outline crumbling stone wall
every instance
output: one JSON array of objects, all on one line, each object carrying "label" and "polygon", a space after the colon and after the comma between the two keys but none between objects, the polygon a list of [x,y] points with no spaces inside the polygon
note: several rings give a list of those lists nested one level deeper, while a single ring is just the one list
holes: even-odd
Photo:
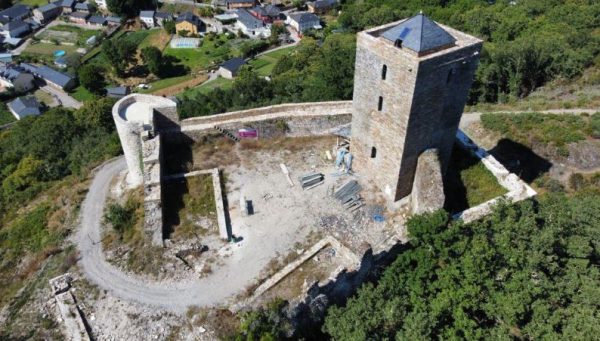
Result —
[{"label": "crumbling stone wall", "polygon": [[144,190],[144,233],[153,245],[162,246],[163,239],[162,182],[162,159],[161,136],[158,134],[151,138],[144,136],[142,144],[143,184]]},{"label": "crumbling stone wall", "polygon": [[[440,25],[458,41],[455,46],[420,57],[406,49],[395,47],[393,43],[379,36],[381,32],[400,23],[396,22],[358,33],[357,43],[352,120],[352,151],[355,157],[354,168],[377,186],[393,201],[398,201],[411,193],[418,158],[425,149],[435,148],[439,150],[443,171],[448,163],[455,135],[478,62],[482,41],[445,26]],[[381,72],[385,64],[386,70],[385,80]]]},{"label": "crumbling stone wall", "polygon": [[429,149],[422,153],[418,158],[411,196],[411,206],[413,214],[419,214],[433,212],[443,207],[445,199],[443,188],[443,184],[441,166],[437,149]]}]

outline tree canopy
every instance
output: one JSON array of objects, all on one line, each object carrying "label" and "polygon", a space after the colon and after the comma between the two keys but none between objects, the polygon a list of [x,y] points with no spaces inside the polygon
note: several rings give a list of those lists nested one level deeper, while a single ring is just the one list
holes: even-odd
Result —
[{"label": "tree canopy", "polygon": [[355,39],[353,35],[347,34],[332,34],[327,37],[321,47],[314,38],[304,38],[290,55],[283,56],[274,66],[270,82],[260,77],[248,67],[244,67],[234,82],[232,88],[227,90],[216,89],[207,94],[198,93],[192,97],[182,97],[182,104],[178,107],[181,118],[221,113],[226,111],[286,102],[319,101],[341,99],[350,99],[352,95],[355,52]]},{"label": "tree canopy", "polygon": [[155,0],[106,0],[107,6],[110,11],[118,15],[131,17],[139,15],[140,10],[155,9],[157,4]]},{"label": "tree canopy", "polygon": [[597,322],[600,303],[600,271],[598,267],[600,251],[600,193],[588,191],[569,199],[563,195],[552,195],[537,202],[530,200],[514,205],[504,205],[496,209],[492,215],[479,222],[464,224],[449,221],[444,211],[411,219],[408,224],[411,248],[401,253],[376,284],[367,284],[343,307],[330,307],[323,330],[337,340],[391,339],[404,340],[440,339],[501,339],[514,338],[537,339],[585,339],[600,332],[600,328]]}]

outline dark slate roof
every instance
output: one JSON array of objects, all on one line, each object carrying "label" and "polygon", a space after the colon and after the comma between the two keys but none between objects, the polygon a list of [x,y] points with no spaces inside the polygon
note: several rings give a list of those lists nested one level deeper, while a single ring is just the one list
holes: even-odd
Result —
[{"label": "dark slate roof", "polygon": [[34,73],[37,72],[37,67],[31,64],[26,63],[22,63],[18,66],[22,69],[30,73]]},{"label": "dark slate roof", "polygon": [[333,7],[336,5],[337,5],[337,0],[318,0],[313,2],[312,1],[312,6],[317,9],[325,9]]},{"label": "dark slate roof", "polygon": [[54,2],[54,4],[60,7],[64,7],[73,8],[73,6],[75,2],[74,0],[57,0],[59,1]]},{"label": "dark slate roof", "polygon": [[402,41],[402,47],[406,47],[418,53],[427,51],[456,43],[456,39],[437,24],[421,13],[404,21],[398,25],[384,32],[382,36],[386,39],[396,43],[397,39]]},{"label": "dark slate roof", "polygon": [[8,104],[9,107],[20,116],[23,111],[27,109],[38,109],[40,108],[40,104],[38,102],[35,98],[30,96],[25,96],[27,97],[19,97]]},{"label": "dark slate roof", "polygon": [[281,12],[279,8],[273,5],[268,5],[264,6],[255,6],[250,10],[262,16],[277,17]]},{"label": "dark slate roof", "polygon": [[144,11],[140,11],[140,15],[138,16],[145,18],[154,18],[154,13],[156,12],[149,10],[142,10]]},{"label": "dark slate roof", "polygon": [[117,23],[121,23],[122,20],[121,17],[115,16],[107,16],[106,19],[109,22]]},{"label": "dark slate roof", "polygon": [[101,24],[101,25],[105,24],[107,20],[105,17],[98,15],[92,15],[88,20],[89,23],[97,24]]},{"label": "dark slate roof", "polygon": [[241,66],[245,64],[245,60],[243,58],[237,57],[228,60],[221,64],[221,67],[228,70],[232,72],[236,72]]},{"label": "dark slate roof", "polygon": [[50,3],[43,6],[41,6],[37,9],[41,12],[44,13],[56,10],[58,7],[58,6],[52,3]]},{"label": "dark slate roof", "polygon": [[128,94],[129,92],[129,88],[124,86],[120,86],[118,87],[114,87],[106,88],[107,94],[122,96],[124,96]]},{"label": "dark slate roof", "polygon": [[190,12],[186,12],[181,14],[177,17],[177,22],[181,22],[185,21],[190,22],[195,25],[199,25],[200,24],[200,20],[199,17]]},{"label": "dark slate roof", "polygon": [[75,10],[85,11],[89,11],[90,9],[90,8],[89,4],[84,2],[85,3],[76,3],[74,9],[75,7]]},{"label": "dark slate roof", "polygon": [[154,13],[156,18],[166,19],[170,19],[174,16],[172,14],[167,12],[162,12],[158,11]]},{"label": "dark slate roof", "polygon": [[299,23],[303,23],[316,21],[320,21],[319,17],[312,13],[305,12],[302,12],[298,13],[292,13],[288,15],[295,21]]},{"label": "dark slate roof", "polygon": [[72,81],[73,77],[63,73],[57,71],[49,67],[43,65],[38,67],[37,68],[36,73],[39,77],[58,85],[61,87],[65,87],[68,83]]},{"label": "dark slate roof", "polygon": [[264,22],[251,15],[247,10],[243,9],[238,9],[237,12],[238,16],[237,20],[242,23],[242,24],[248,28],[259,28],[264,27]]},{"label": "dark slate roof", "polygon": [[26,16],[30,13],[30,9],[28,6],[19,4],[10,7],[4,10],[0,11],[0,17],[2,17],[10,20],[16,18]]},{"label": "dark slate roof", "polygon": [[2,29],[4,31],[8,31],[8,32],[12,31],[25,27],[29,28],[29,24],[25,22],[21,21],[11,21],[3,26]]},{"label": "dark slate roof", "polygon": [[0,77],[12,81],[25,72],[17,66],[10,64],[7,65],[1,65],[0,68]]}]

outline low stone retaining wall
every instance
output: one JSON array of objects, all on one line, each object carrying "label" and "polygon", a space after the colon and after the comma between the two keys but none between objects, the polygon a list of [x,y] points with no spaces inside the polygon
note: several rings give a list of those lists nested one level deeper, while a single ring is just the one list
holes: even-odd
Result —
[{"label": "low stone retaining wall", "polygon": [[[361,263],[360,258],[356,256],[353,252],[340,243],[338,240],[331,236],[326,236],[300,255],[297,259],[288,264],[283,268],[267,279],[254,291],[251,297],[244,301],[232,306],[230,310],[235,313],[252,303],[259,297],[282,280],[287,276],[328,245],[336,249],[338,253],[342,254],[348,261],[352,265],[352,269],[347,270],[353,270],[359,267]],[[348,269],[344,268],[338,268],[335,272],[330,275],[330,279],[334,279],[340,272]]]},{"label": "low stone retaining wall", "polygon": [[300,136],[323,135],[327,134],[331,129],[351,122],[351,115],[352,105],[351,101],[338,101],[332,102],[285,104],[246,110],[209,116],[185,119],[180,122],[180,129],[174,129],[164,130],[168,133],[180,132],[197,142],[204,136],[215,132],[215,126],[234,132],[242,128],[253,128],[258,130],[259,137],[290,136],[296,137]]},{"label": "low stone retaining wall", "polygon": [[211,174],[212,178],[213,190],[214,190],[215,204],[217,216],[217,220],[220,238],[225,240],[229,240],[231,236],[227,225],[227,221],[225,213],[223,196],[220,178],[220,174],[218,168],[212,168],[214,169],[196,171],[185,173],[166,176],[164,178],[165,181],[181,178],[186,178],[201,175]]},{"label": "low stone retaining wall", "polygon": [[527,199],[538,194],[515,174],[509,172],[505,167],[486,151],[478,146],[462,131],[458,130],[456,136],[460,146],[468,151],[480,160],[484,165],[496,178],[501,186],[507,189],[508,193],[490,200],[481,204],[458,213],[452,217],[456,219],[461,219],[466,222],[470,222],[481,218],[490,213],[495,205],[501,200],[507,200],[512,203]]}]

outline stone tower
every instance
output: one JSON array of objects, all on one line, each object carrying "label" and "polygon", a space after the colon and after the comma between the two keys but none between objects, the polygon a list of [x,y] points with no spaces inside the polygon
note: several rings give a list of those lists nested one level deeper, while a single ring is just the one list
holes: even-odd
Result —
[{"label": "stone tower", "polygon": [[352,151],[355,157],[354,167],[367,181],[371,181],[393,201],[398,201],[411,193],[418,157],[427,149],[437,149],[443,173],[447,167],[461,116],[478,63],[482,40],[434,22],[421,13],[411,18],[360,32],[357,37],[357,43],[353,103],[352,130]]}]

